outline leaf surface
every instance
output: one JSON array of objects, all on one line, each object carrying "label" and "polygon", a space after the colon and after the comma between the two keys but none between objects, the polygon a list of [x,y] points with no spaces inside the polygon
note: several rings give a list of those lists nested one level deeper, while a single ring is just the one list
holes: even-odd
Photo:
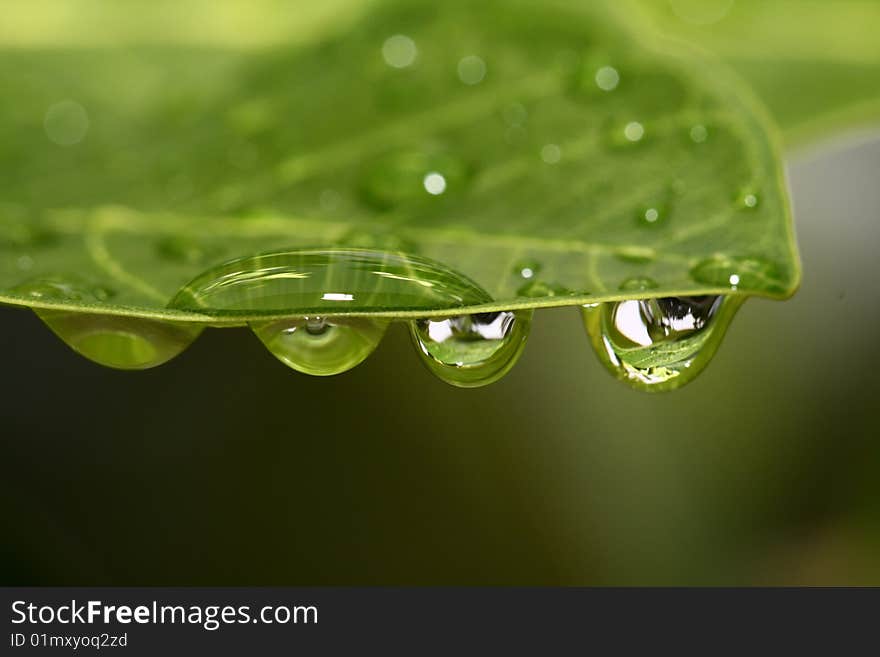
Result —
[{"label": "leaf surface", "polygon": [[[185,46],[185,39],[136,47],[7,48],[0,56],[0,84],[12,101],[0,106],[0,301],[17,305],[221,324],[266,317],[268,313],[218,307],[168,307],[190,280],[208,277],[221,262],[268,252],[313,249],[411,255],[483,291],[461,301],[403,304],[384,294],[351,294],[337,267],[307,274],[328,299],[323,314],[438,315],[452,307],[477,311],[577,304],[634,297],[715,294],[789,296],[798,284],[799,268],[780,156],[761,111],[741,85],[696,56],[642,43],[599,3],[583,11],[517,2],[451,3],[384,3],[372,8],[342,32],[310,44],[258,48]],[[303,315],[300,301],[276,307],[269,315]]]}]

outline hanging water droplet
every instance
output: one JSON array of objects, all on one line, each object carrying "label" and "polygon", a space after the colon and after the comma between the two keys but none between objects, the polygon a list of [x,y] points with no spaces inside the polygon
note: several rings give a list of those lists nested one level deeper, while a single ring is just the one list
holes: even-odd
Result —
[{"label": "hanging water droplet", "polygon": [[783,294],[788,291],[782,282],[783,278],[777,265],[771,262],[756,257],[742,257],[718,255],[701,261],[690,270],[691,277],[697,282],[714,287],[723,288],[742,289],[750,291],[764,291],[772,293]]},{"label": "hanging water droplet", "polygon": [[424,319],[411,322],[410,327],[414,342],[423,361],[432,372],[444,381],[457,387],[476,387],[489,384],[499,379],[512,368],[524,347],[529,332],[532,312],[527,311],[497,312],[458,316],[445,319]]},{"label": "hanging water droplet", "polygon": [[696,296],[623,301],[582,307],[583,320],[597,356],[609,371],[635,388],[648,391],[661,391],[675,389],[692,380],[704,369],[714,354],[732,318],[742,301],[740,297]]},{"label": "hanging water droplet", "polygon": [[76,352],[98,364],[117,369],[133,370],[148,369],[165,363],[185,350],[202,331],[202,326],[195,324],[172,322],[122,316],[85,313],[43,309],[35,309],[36,313],[57,336]]},{"label": "hanging water droplet", "polygon": [[317,376],[327,376],[342,373],[358,365],[374,351],[383,337],[388,324],[387,320],[360,318],[327,318],[311,316],[306,318],[252,323],[251,328],[273,355],[290,367],[300,372]]},{"label": "hanging water droplet", "polygon": [[469,175],[469,170],[463,161],[448,154],[439,152],[413,151],[403,151],[386,155],[368,165],[360,187],[362,197],[370,205],[379,210],[390,210],[404,203],[425,202],[433,198],[444,197],[457,190],[461,190]]},{"label": "hanging water droplet", "polygon": [[319,249],[276,252],[236,259],[209,269],[181,289],[169,305],[181,310],[226,316],[252,316],[289,317],[291,309],[308,316],[324,316],[358,312],[376,312],[432,310],[485,303],[493,300],[484,290],[466,277],[436,262],[408,254],[360,249]]}]

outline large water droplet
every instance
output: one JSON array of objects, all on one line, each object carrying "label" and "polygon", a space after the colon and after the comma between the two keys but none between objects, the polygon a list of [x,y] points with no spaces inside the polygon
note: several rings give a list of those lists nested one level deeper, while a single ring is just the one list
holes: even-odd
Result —
[{"label": "large water droplet", "polygon": [[200,324],[178,323],[131,317],[41,309],[36,309],[36,313],[58,337],[79,354],[99,364],[116,369],[137,370],[151,368],[164,363],[184,351],[202,331]]},{"label": "large water droplet", "polygon": [[743,297],[698,296],[635,300],[589,305],[582,308],[583,320],[599,360],[618,378],[625,381],[635,388],[650,391],[662,391],[678,388],[695,378],[712,358],[732,318],[742,301]]},{"label": "large water droplet", "polygon": [[432,372],[444,381],[457,387],[476,387],[486,385],[499,379],[512,368],[523,349],[529,332],[532,312],[526,311],[472,314],[442,319],[422,319],[410,323],[411,334],[423,361]]},{"label": "large water droplet", "polygon": [[410,151],[403,151],[388,154],[370,163],[360,185],[360,191],[363,198],[368,204],[380,210],[390,210],[403,203],[422,203],[434,198],[441,198],[462,189],[470,171],[463,161],[451,155],[440,152]]},{"label": "large water droplet", "polygon": [[381,312],[435,310],[490,302],[492,297],[470,279],[434,261],[401,253],[354,249],[322,250],[283,251],[240,258],[209,269],[181,289],[169,305],[182,310],[225,316],[288,316],[292,314],[321,317],[358,312]]},{"label": "large water droplet", "polygon": [[325,376],[342,373],[358,365],[374,351],[384,335],[388,321],[363,318],[333,318],[307,317],[299,319],[273,321],[264,323],[252,323],[251,328],[273,355],[291,368],[310,375]]}]

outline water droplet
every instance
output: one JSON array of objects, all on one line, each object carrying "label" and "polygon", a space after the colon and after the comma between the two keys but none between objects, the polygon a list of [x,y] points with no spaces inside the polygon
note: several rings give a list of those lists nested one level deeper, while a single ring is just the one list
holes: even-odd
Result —
[{"label": "water droplet", "polygon": [[531,280],[517,290],[517,295],[521,297],[533,298],[566,296],[572,294],[572,290],[561,285],[537,280]]},{"label": "water droplet", "polygon": [[559,146],[555,144],[545,144],[541,150],[541,157],[544,162],[548,164],[557,164],[561,159],[561,150]]},{"label": "water droplet", "polygon": [[658,288],[658,284],[654,279],[647,277],[633,277],[625,280],[619,285],[619,290],[626,292],[645,291]]},{"label": "water droplet", "polygon": [[425,175],[423,182],[423,186],[428,193],[432,195],[439,195],[445,192],[447,185],[446,179],[441,173],[433,171]]},{"label": "water droplet", "polygon": [[528,280],[535,278],[542,268],[541,264],[533,260],[528,260],[517,263],[514,267],[513,273],[517,276],[523,279]]},{"label": "water droplet", "polygon": [[603,91],[611,91],[617,88],[620,78],[618,71],[614,68],[610,66],[602,66],[596,71],[595,78],[596,85]]},{"label": "water droplet", "polygon": [[705,125],[701,124],[696,124],[690,128],[689,132],[689,136],[691,140],[695,143],[703,143],[707,140],[708,136],[708,131]]},{"label": "water droplet", "polygon": [[644,137],[645,131],[643,125],[638,122],[634,121],[627,123],[623,130],[624,136],[629,142],[638,142]]},{"label": "water droplet", "polygon": [[382,47],[382,57],[389,66],[400,69],[411,66],[415,61],[418,54],[418,50],[416,44],[409,36],[398,34],[390,37],[385,40]]},{"label": "water droplet", "polygon": [[202,327],[196,324],[178,323],[131,317],[51,310],[37,309],[36,313],[58,337],[79,354],[99,364],[116,369],[137,370],[150,368],[163,364],[185,350],[202,331]]},{"label": "water droplet", "polygon": [[33,258],[27,255],[21,255],[16,261],[16,265],[19,270],[24,271],[28,271],[33,268],[34,263]]},{"label": "water droplet", "polygon": [[273,355],[290,367],[300,372],[317,376],[327,376],[342,373],[358,365],[374,351],[383,337],[388,324],[386,320],[362,318],[326,318],[314,317],[251,323],[251,328]]},{"label": "water droplet", "polygon": [[480,83],[485,77],[487,70],[486,64],[483,59],[475,55],[469,55],[464,57],[459,61],[457,69],[459,79],[464,83],[468,85],[475,85]]},{"label": "water droplet", "polygon": [[783,294],[788,291],[782,281],[780,270],[776,264],[759,258],[730,256],[719,255],[702,261],[692,268],[690,272],[692,278],[699,283],[714,287],[744,289],[750,291],[764,291],[772,293]]},{"label": "water droplet", "polygon": [[463,188],[469,175],[469,168],[459,159],[441,152],[411,151],[403,151],[388,154],[372,162],[367,166],[360,188],[363,199],[369,204],[379,210],[390,210],[403,203],[415,203],[424,202]]},{"label": "water droplet", "polygon": [[89,128],[89,118],[83,106],[73,100],[64,100],[49,107],[44,118],[44,129],[48,138],[54,143],[63,146],[70,146],[80,143],[85,137]]},{"label": "water droplet", "polygon": [[341,249],[337,250],[300,250],[276,252],[236,259],[209,269],[181,289],[169,305],[173,308],[223,316],[289,316],[292,310],[298,314],[321,317],[356,312],[379,312],[432,310],[487,303],[492,298],[473,281],[437,262],[411,255],[362,249]]},{"label": "water droplet", "polygon": [[208,245],[197,239],[189,237],[176,235],[163,237],[158,239],[155,246],[157,254],[163,259],[191,264],[202,264],[220,258],[225,250],[221,247],[216,245]]},{"label": "water droplet", "polygon": [[621,247],[614,252],[614,256],[622,261],[637,264],[642,264],[654,261],[658,257],[654,248],[646,247],[630,246],[632,247]]},{"label": "water droplet", "polygon": [[740,297],[696,296],[623,301],[582,307],[583,320],[597,356],[609,371],[635,388],[648,391],[660,391],[678,388],[695,378],[711,360],[732,318],[742,301]]},{"label": "water droplet", "polygon": [[744,210],[753,210],[757,208],[759,204],[759,196],[752,188],[746,188],[741,190],[737,197],[737,205]]},{"label": "water droplet", "polygon": [[73,302],[100,302],[112,298],[117,293],[114,289],[79,276],[71,275],[59,275],[55,276],[43,276],[26,281],[14,287],[10,291],[15,294],[42,301]]},{"label": "water droplet", "polygon": [[647,141],[646,136],[646,130],[643,123],[636,121],[631,121],[623,123],[612,122],[607,126],[605,139],[608,144],[615,148],[632,148]]},{"label": "water droplet", "polygon": [[423,361],[432,372],[444,381],[457,387],[475,387],[489,384],[499,379],[512,368],[523,349],[530,329],[532,311],[516,311],[473,314],[441,319],[425,319],[411,322],[410,327],[414,342]]}]

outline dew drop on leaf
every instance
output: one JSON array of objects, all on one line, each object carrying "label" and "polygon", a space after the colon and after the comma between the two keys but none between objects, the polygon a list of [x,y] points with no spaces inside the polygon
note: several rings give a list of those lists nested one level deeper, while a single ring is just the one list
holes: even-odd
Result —
[{"label": "dew drop on leaf", "polygon": [[404,204],[422,203],[434,198],[446,196],[452,191],[461,189],[469,173],[468,168],[463,161],[449,154],[418,151],[403,151],[388,154],[370,163],[366,168],[360,186],[361,196],[367,204],[378,210],[390,210]]},{"label": "dew drop on leaf", "polygon": [[690,270],[691,277],[697,282],[708,286],[735,288],[739,286],[752,290],[761,290],[771,293],[782,293],[785,289],[778,266],[771,262],[759,258],[749,257],[723,256],[719,255],[700,262]]},{"label": "dew drop on leaf", "polygon": [[589,305],[582,308],[583,320],[598,358],[609,371],[635,388],[650,391],[672,390],[692,380],[708,364],[742,299],[737,297],[696,296],[633,300]]},{"label": "dew drop on leaf", "polygon": [[388,322],[380,319],[307,317],[298,319],[251,323],[251,328],[271,353],[282,362],[297,371],[316,376],[326,376],[338,374],[353,368],[367,358],[376,348],[384,335]]},{"label": "dew drop on leaf", "polygon": [[618,290],[626,292],[644,291],[654,289],[658,287],[658,283],[650,277],[634,277],[624,280],[620,285]]},{"label": "dew drop on leaf", "polygon": [[422,360],[433,373],[445,382],[458,387],[476,387],[486,385],[499,379],[512,368],[523,349],[530,329],[532,311],[505,311],[458,316],[442,319],[421,319],[410,323],[411,334]]}]

